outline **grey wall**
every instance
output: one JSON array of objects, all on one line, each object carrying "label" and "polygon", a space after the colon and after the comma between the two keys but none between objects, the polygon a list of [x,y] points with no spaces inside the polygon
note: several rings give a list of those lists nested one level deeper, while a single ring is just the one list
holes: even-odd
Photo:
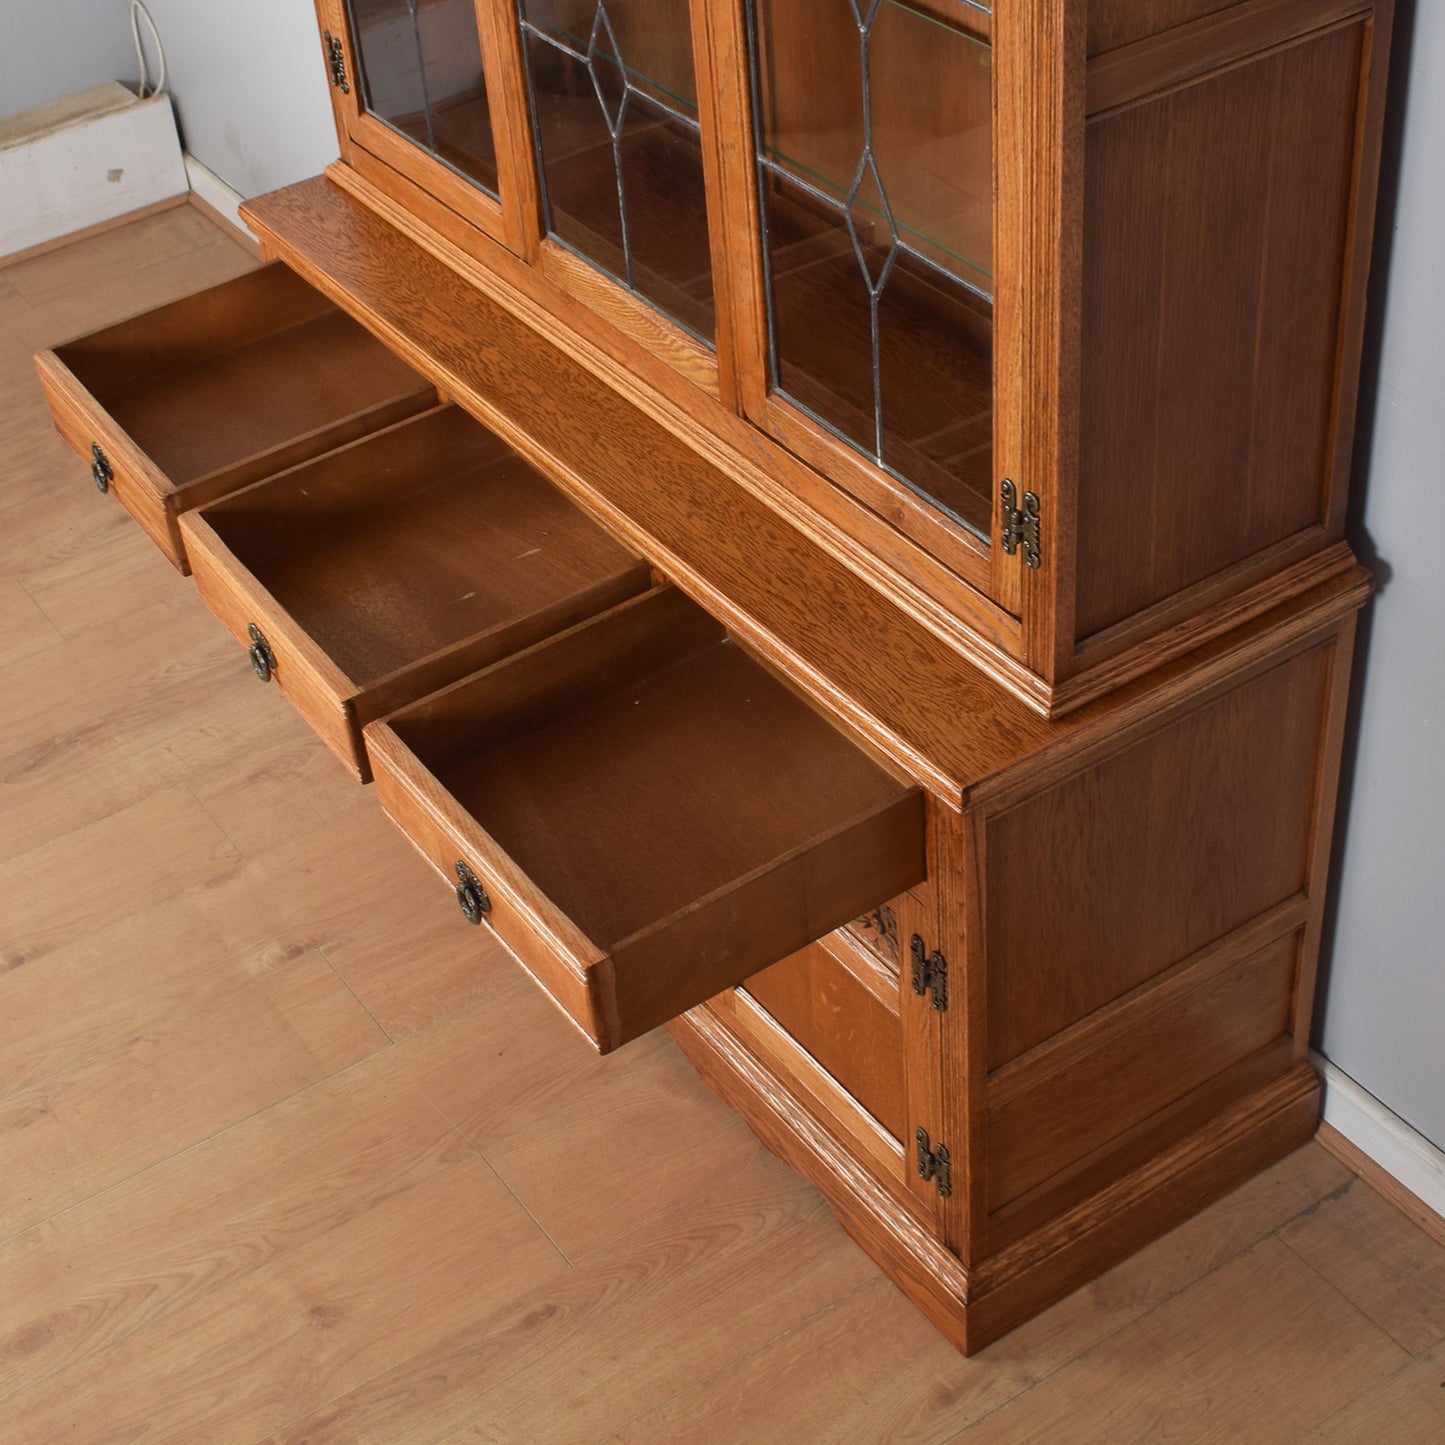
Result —
[{"label": "grey wall", "polygon": [[1433,1142],[1445,1149],[1445,651],[1445,192],[1445,9],[1436,0],[1401,6],[1381,228],[1373,302],[1377,374],[1364,401],[1369,432],[1357,481],[1363,484],[1362,532],[1356,539],[1384,581],[1368,617],[1355,753],[1346,802],[1333,941],[1328,960],[1319,1039],[1325,1056]]},{"label": "grey wall", "polygon": [[[146,0],[164,41],[171,94],[187,151],[247,198],[320,172],[337,154],[326,81],[311,5],[300,0]],[[130,26],[130,0],[0,0],[0,118],[109,80],[135,81],[138,75]],[[141,28],[154,73],[154,54],[145,25]]]},{"label": "grey wall", "polygon": [[[305,0],[146,0],[165,43],[170,88],[187,151],[246,198],[318,173],[338,154],[314,12]],[[127,0],[112,0],[123,16],[128,12]]]},{"label": "grey wall", "polygon": [[0,0],[0,119],[110,80],[134,81],[137,72],[126,0]]}]

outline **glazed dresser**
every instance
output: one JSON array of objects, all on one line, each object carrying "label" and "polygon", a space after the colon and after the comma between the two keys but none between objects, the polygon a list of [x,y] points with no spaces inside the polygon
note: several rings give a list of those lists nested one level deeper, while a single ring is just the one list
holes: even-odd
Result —
[{"label": "glazed dresser", "polygon": [[1370,586],[1343,537],[1389,35],[1389,0],[317,0],[317,55],[333,99],[341,158],[322,176],[246,204],[271,264],[213,290],[45,352],[38,361],[57,422],[99,488],[131,511],[234,635],[261,682],[280,688],[445,880],[436,905],[499,937],[591,1045],[604,1052],[662,1026],[768,1146],[816,1185],[858,1242],[959,1348],[974,1351],[1309,1139],[1320,1097],[1307,1051],[1356,617]]}]

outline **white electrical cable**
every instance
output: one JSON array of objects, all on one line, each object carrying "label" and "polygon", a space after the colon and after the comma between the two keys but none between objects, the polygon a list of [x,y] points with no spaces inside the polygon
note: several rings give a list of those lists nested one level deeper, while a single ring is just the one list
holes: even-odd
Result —
[{"label": "white electrical cable", "polygon": [[[131,26],[139,70],[139,86],[137,101],[158,96],[164,92],[166,77],[166,64],[165,55],[158,29],[143,0],[132,0],[130,11]],[[152,36],[159,59],[159,76],[154,86],[147,92],[148,68],[140,35],[140,19],[143,15]]]}]

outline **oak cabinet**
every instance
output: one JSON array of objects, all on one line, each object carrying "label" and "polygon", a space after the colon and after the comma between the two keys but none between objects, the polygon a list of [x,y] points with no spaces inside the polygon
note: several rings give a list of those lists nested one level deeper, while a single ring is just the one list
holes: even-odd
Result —
[{"label": "oak cabinet", "polygon": [[[1311,1136],[1319,1103],[1307,1048],[1355,619],[1369,586],[1342,535],[1388,33],[1388,0],[1028,0],[998,9],[955,0],[316,0],[342,158],[323,176],[247,203],[266,250],[421,379],[366,427],[244,469],[156,536],[190,555],[202,593],[239,641],[274,629],[266,667],[444,878],[465,925],[491,928],[594,1045],[604,1051],[665,1023],[717,1092],[827,1196],[847,1228],[960,1348],[975,1350]],[[448,603],[474,566],[496,593],[462,617]],[[53,392],[61,426],[87,456],[69,384]]]},{"label": "oak cabinet", "polygon": [[[348,80],[334,89],[347,169],[524,289],[545,277],[544,305],[566,294],[606,321],[621,362],[659,388],[686,376],[692,424],[727,435],[741,416],[788,510],[886,570],[895,595],[1030,703],[1056,716],[1350,563],[1342,532],[1389,19],[1387,7],[1351,1],[1028,3],[991,9],[972,0],[552,0],[385,4],[332,0],[318,7]],[[491,249],[495,239],[527,269],[525,280]]]}]

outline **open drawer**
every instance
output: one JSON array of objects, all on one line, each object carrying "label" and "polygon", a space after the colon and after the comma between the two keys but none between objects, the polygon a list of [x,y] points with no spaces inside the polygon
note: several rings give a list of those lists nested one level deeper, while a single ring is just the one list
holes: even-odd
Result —
[{"label": "open drawer", "polygon": [[392,818],[454,887],[462,912],[472,923],[485,919],[579,1029],[604,1052],[683,1012],[922,880],[925,870],[923,800],[730,639],[723,627],[671,587],[659,587],[367,726],[365,736],[381,801]]},{"label": "open drawer", "polygon": [[188,567],[177,524],[180,512],[435,404],[436,390],[335,305],[279,262],[40,354],[37,365],[57,429],[89,465],[100,490],[112,491],[183,573]]},{"label": "open drawer", "polygon": [[247,647],[259,678],[275,681],[335,754],[363,780],[370,778],[360,725],[647,589],[651,571],[495,436],[457,407],[442,405],[182,516],[181,529],[199,593],[227,629]]}]

